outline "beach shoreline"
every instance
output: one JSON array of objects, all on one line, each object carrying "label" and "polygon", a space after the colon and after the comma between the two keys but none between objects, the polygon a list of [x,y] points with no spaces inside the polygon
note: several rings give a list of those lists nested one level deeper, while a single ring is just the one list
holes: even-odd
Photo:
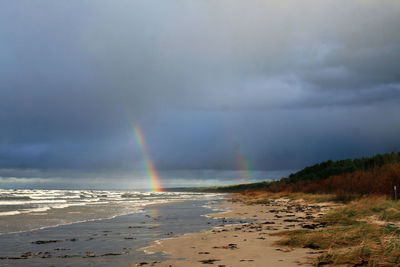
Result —
[{"label": "beach shoreline", "polygon": [[[322,251],[309,248],[301,248],[293,249],[275,245],[275,242],[282,238],[272,234],[285,230],[319,227],[313,220],[321,216],[334,207],[333,203],[308,203],[302,200],[291,200],[283,198],[271,199],[268,203],[251,205],[240,200],[232,201],[226,200],[220,207],[227,210],[223,212],[208,214],[207,217],[223,220],[232,219],[255,220],[251,222],[246,222],[231,225],[227,224],[218,226],[210,230],[194,233],[188,233],[177,237],[158,240],[149,246],[140,249],[148,253],[162,253],[168,260],[150,264],[150,266],[179,266],[203,266],[207,264],[221,267],[226,266],[306,266],[311,266],[312,257],[322,253]],[[145,263],[132,263],[132,266],[140,266]]]},{"label": "beach shoreline", "polygon": [[184,200],[146,205],[141,212],[118,216],[112,218],[81,222],[22,232],[4,234],[0,240],[0,246],[2,250],[0,254],[0,266],[85,266],[89,265],[98,266],[128,266],[132,261],[143,262],[153,262],[165,259],[160,253],[149,255],[137,250],[141,247],[145,246],[156,240],[211,228],[219,224],[219,220],[214,220],[203,216],[211,212],[210,205],[221,200],[217,195],[215,197],[193,200]]}]

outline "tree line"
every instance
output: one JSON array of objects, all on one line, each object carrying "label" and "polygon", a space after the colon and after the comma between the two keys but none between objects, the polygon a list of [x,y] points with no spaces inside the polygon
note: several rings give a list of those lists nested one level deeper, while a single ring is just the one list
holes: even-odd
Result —
[{"label": "tree line", "polygon": [[372,157],[367,157],[334,161],[330,160],[312,165],[277,181],[269,181],[247,184],[243,184],[221,187],[202,188],[202,191],[235,192],[246,190],[261,190],[273,192],[293,192],[316,193],[332,193],[336,194],[342,198],[346,198],[353,194],[365,195],[366,194],[380,194],[393,195],[393,185],[400,187],[400,152],[391,152],[393,153],[379,154]]}]

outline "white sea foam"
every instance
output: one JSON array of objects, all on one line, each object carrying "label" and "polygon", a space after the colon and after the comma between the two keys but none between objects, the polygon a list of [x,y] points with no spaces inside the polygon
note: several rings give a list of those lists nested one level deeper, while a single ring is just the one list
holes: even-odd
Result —
[{"label": "white sea foam", "polygon": [[166,203],[172,201],[190,200],[201,199],[206,199],[211,197],[215,198],[219,194],[211,194],[184,192],[149,192],[127,191],[97,190],[32,190],[26,189],[14,190],[0,189],[0,216],[10,216],[20,214],[32,214],[52,210],[57,210],[80,206],[107,205],[117,205],[120,209],[144,206],[151,204]]},{"label": "white sea foam", "polygon": [[80,196],[70,196],[55,195],[51,196],[47,195],[43,196],[39,195],[40,196],[33,195],[29,197],[32,199],[36,199],[40,200],[45,199],[43,200],[48,199],[54,199],[55,197],[56,196],[59,198],[66,199],[80,199]]},{"label": "white sea foam", "polygon": [[57,200],[49,199],[47,200],[36,200],[18,201],[20,200],[12,201],[13,200],[9,201],[0,200],[0,206],[15,205],[19,205],[36,204],[42,204],[59,203],[65,203],[68,201],[66,200]]},{"label": "white sea foam", "polygon": [[36,208],[21,210],[21,213],[27,213],[38,212],[42,212],[47,211],[51,209],[50,207],[39,207],[41,208]]},{"label": "white sea foam", "polygon": [[19,211],[9,211],[7,212],[0,212],[0,216],[5,216],[16,215],[22,213]]}]

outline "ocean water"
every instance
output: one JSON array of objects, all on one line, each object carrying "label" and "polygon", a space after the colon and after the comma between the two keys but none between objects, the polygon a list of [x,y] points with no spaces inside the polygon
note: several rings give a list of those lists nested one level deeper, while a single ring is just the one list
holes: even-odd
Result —
[{"label": "ocean water", "polygon": [[158,193],[125,191],[49,190],[2,190],[2,210],[3,214],[0,218],[0,266],[28,266],[32,267],[45,266],[130,266],[134,263],[159,261],[164,260],[166,256],[162,253],[146,254],[142,248],[152,244],[156,240],[174,237],[187,233],[196,232],[227,224],[243,223],[243,220],[227,219],[215,219],[204,215],[221,211],[217,204],[224,200],[226,194],[176,193]]},{"label": "ocean water", "polygon": [[150,192],[101,190],[42,190],[28,189],[10,190],[0,189],[0,234],[25,231],[74,223],[103,219],[107,219],[122,215],[142,212],[144,207],[153,204],[158,204],[167,203],[178,201],[222,198],[224,195],[186,192]]}]

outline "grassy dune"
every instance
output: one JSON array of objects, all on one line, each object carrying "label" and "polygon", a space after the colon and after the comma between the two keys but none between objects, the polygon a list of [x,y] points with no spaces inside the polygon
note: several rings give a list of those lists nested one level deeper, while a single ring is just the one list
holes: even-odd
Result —
[{"label": "grassy dune", "polygon": [[232,198],[237,198],[249,204],[268,204],[272,199],[281,198],[311,202],[336,202],[341,203],[340,207],[332,210],[320,218],[315,219],[315,223],[324,226],[313,229],[300,229],[284,231],[272,234],[282,238],[275,244],[281,246],[309,248],[323,252],[311,259],[315,266],[328,265],[373,266],[400,266],[400,201],[394,201],[393,185],[400,187],[400,165],[398,152],[390,154],[380,155],[369,158],[333,162],[331,161],[311,166],[278,181],[213,188],[212,190],[223,192],[237,192]]},{"label": "grassy dune", "polygon": [[[313,229],[298,229],[278,232],[273,234],[282,238],[275,245],[296,248],[309,248],[324,252],[310,260],[315,266],[328,265],[373,266],[400,266],[400,201],[394,201],[384,196],[368,196],[343,204],[314,221],[323,227]],[[233,196],[233,200],[239,199],[250,205],[267,204],[273,199],[282,198],[290,199],[294,201],[319,202],[317,203],[336,201],[336,196],[331,194],[312,194],[280,192],[276,193],[257,191],[239,193]]]},{"label": "grassy dune", "polygon": [[325,225],[325,227],[313,230],[305,229],[281,232],[276,234],[284,237],[276,244],[294,247],[304,247],[324,250],[323,254],[314,259],[314,264],[318,266],[326,264],[349,264],[355,266],[399,266],[400,262],[400,202],[385,199],[384,197],[370,197],[354,201],[348,204],[343,207],[330,212],[316,221]]}]

